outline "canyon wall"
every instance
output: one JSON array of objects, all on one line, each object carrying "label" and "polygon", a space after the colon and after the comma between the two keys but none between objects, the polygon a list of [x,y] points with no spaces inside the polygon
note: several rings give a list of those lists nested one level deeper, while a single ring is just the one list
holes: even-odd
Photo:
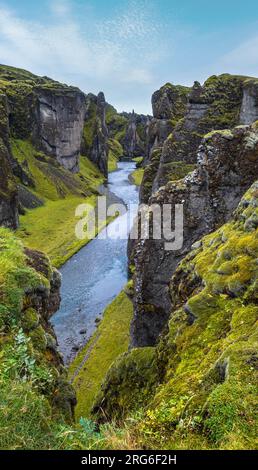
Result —
[{"label": "canyon wall", "polygon": [[193,244],[205,234],[214,230],[229,219],[243,194],[257,177],[258,172],[257,161],[257,125],[249,127],[242,123],[250,123],[256,119],[255,106],[257,95],[257,80],[237,76],[224,75],[210,77],[203,86],[196,82],[187,97],[187,102],[180,100],[174,93],[171,105],[163,89],[153,95],[154,110],[163,124],[163,117],[174,117],[179,110],[185,115],[176,122],[172,131],[159,148],[152,148],[150,155],[147,159],[140,194],[141,202],[161,205],[165,203],[184,205],[184,243],[181,249],[174,252],[166,251],[164,247],[165,240],[146,240],[137,242],[129,241],[130,264],[133,268],[134,290],[134,309],[135,313],[131,331],[132,339],[132,346],[147,346],[154,345],[167,322],[171,312],[171,296],[169,290],[169,282],[179,262],[188,252]]}]

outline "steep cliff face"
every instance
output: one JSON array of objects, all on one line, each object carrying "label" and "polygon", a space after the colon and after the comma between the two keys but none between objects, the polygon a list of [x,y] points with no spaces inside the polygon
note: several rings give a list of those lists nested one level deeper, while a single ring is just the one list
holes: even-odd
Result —
[{"label": "steep cliff face", "polygon": [[90,159],[97,165],[106,178],[108,175],[108,130],[106,124],[106,103],[104,93],[100,92],[97,98],[96,107],[96,119],[95,124],[93,130],[93,140],[92,147],[90,155]]},{"label": "steep cliff face", "polygon": [[[144,240],[137,242],[133,249],[135,269],[134,280],[135,290],[134,301],[135,313],[131,331],[133,346],[149,346],[155,344],[158,336],[166,324],[171,310],[171,298],[169,290],[169,282],[180,260],[203,235],[214,230],[229,219],[244,193],[257,176],[258,170],[258,134],[257,123],[250,127],[246,126],[237,127],[233,130],[215,131],[207,135],[198,149],[197,158],[197,169],[182,180],[168,183],[153,195],[149,200],[149,204],[171,204],[173,213],[176,204],[183,204],[184,216],[184,242],[182,248],[175,251],[166,251],[164,246],[165,240]],[[174,227],[174,219],[171,226]]]},{"label": "steep cliff face", "polygon": [[78,90],[72,90],[61,88],[52,90],[47,87],[37,88],[37,98],[36,119],[33,131],[33,139],[38,147],[48,155],[53,156],[65,168],[73,172],[79,172],[79,158],[83,128],[85,117],[86,107],[84,94]]},{"label": "steep cliff face", "polygon": [[145,151],[143,164],[145,168],[142,185],[140,191],[140,201],[146,204],[151,195],[154,181],[160,165],[159,164],[161,158],[163,145],[166,140],[171,134],[178,122],[182,119],[186,112],[190,88],[181,86],[176,86],[168,83],[153,94],[152,98],[153,118],[148,118],[146,125],[145,136]]},{"label": "steep cliff face", "polygon": [[9,144],[9,121],[8,116],[9,114],[7,97],[4,95],[0,95],[0,113],[1,117],[0,124],[0,224],[14,229],[18,227],[18,194],[12,170],[12,162]]},{"label": "steep cliff face", "polygon": [[31,138],[37,149],[54,158],[65,168],[74,172],[78,171],[78,166],[79,156],[85,113],[85,96],[79,89],[58,83],[46,77],[38,77],[28,72],[5,66],[0,66],[1,89],[7,94],[10,111],[9,119],[11,135],[15,138],[20,139],[27,139]]},{"label": "steep cliff face", "polygon": [[182,119],[186,111],[188,100],[188,95],[190,91],[190,88],[178,85],[174,85],[167,83],[152,95],[153,119],[150,119],[147,126],[147,137],[145,158],[144,162],[146,165],[151,157],[152,151],[161,148],[164,142],[179,120]]},{"label": "steep cliff face", "polygon": [[[130,433],[135,437],[137,446],[151,448],[208,449],[255,449],[255,414],[257,370],[257,234],[258,223],[257,204],[258,186],[257,181],[245,194],[231,220],[213,233],[206,236],[189,253],[178,266],[170,280],[169,287],[172,301],[170,321],[156,348],[149,347],[134,349],[117,360],[110,369],[94,408],[98,420],[120,420],[126,417],[134,417]],[[136,417],[139,409],[143,410],[138,421]]]},{"label": "steep cliff face", "polygon": [[122,141],[124,152],[124,156],[131,158],[136,157],[143,157],[145,153],[146,132],[146,128],[148,117],[146,116],[137,114],[133,111],[131,114],[124,113],[121,115],[125,116],[128,122],[127,125],[124,139]]},{"label": "steep cliff face", "polygon": [[[161,151],[160,162],[150,182],[147,174],[143,180],[143,186],[146,182],[153,193],[172,179],[178,179],[186,174],[191,169],[186,165],[195,165],[197,149],[204,135],[212,130],[231,128],[239,124],[250,124],[256,120],[257,110],[257,80],[244,77],[225,74],[218,76],[211,76],[202,86],[196,81],[191,89],[185,89],[185,101],[179,98],[172,100],[173,106],[168,106],[168,99],[165,92],[165,98],[162,89],[153,95],[154,112],[159,116],[158,126],[163,122],[159,119],[166,117],[170,114],[173,125],[161,140],[157,136],[157,141],[151,148],[159,147]],[[147,153],[147,162],[151,160],[151,153]],[[145,192],[150,196],[150,190]]]},{"label": "steep cliff face", "polygon": [[[105,99],[103,93],[96,97],[92,95],[86,95],[76,88],[65,85],[45,77],[39,77],[23,70],[1,65],[0,70],[1,112],[1,127],[0,131],[1,145],[0,224],[15,228],[18,224],[18,209],[23,216],[29,210],[45,205],[50,201],[56,201],[68,198],[82,198],[96,194],[97,186],[107,175],[108,153],[108,133],[105,121]],[[91,165],[90,158],[97,166]],[[92,118],[92,107],[94,111]],[[84,158],[80,157],[81,152]]]}]

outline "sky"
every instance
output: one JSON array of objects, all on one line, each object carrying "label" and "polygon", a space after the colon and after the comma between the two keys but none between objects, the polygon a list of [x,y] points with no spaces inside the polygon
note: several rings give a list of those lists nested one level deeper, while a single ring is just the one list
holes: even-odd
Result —
[{"label": "sky", "polygon": [[151,114],[151,94],[167,82],[191,86],[196,79],[202,83],[212,74],[233,73],[258,77],[258,0],[218,0],[214,1],[202,0],[43,0],[39,2],[28,0],[0,0],[0,63],[23,68],[39,75],[45,75],[65,83],[77,86],[87,93],[103,91],[107,101],[116,107],[118,111],[130,111],[134,108],[137,113]]}]

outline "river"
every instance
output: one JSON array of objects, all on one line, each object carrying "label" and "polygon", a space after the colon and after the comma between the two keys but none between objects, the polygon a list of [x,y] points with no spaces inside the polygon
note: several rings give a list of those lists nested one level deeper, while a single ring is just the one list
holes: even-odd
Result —
[{"label": "river", "polygon": [[[69,260],[60,270],[62,275],[61,300],[60,308],[51,319],[57,338],[60,351],[63,355],[65,363],[69,363],[75,355],[78,349],[84,346],[96,328],[96,323],[101,317],[105,308],[119,293],[127,281],[127,237],[130,226],[128,219],[128,213],[120,216],[110,223],[107,229],[103,229],[96,238],[91,241]],[[129,181],[128,177],[135,168],[135,162],[118,162],[118,170],[109,174],[109,181],[105,190],[111,199],[113,194],[127,205],[138,203],[138,188]],[[115,233],[119,223],[120,236],[123,231],[123,237],[105,237],[107,231]]]}]

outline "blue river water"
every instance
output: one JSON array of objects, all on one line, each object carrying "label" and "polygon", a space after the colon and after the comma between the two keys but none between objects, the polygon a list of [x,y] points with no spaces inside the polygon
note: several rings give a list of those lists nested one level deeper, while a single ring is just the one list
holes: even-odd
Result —
[{"label": "blue river water", "polygon": [[[69,260],[60,270],[62,276],[61,299],[62,297],[60,308],[51,319],[57,337],[59,349],[63,355],[65,363],[69,363],[75,355],[78,349],[86,343],[96,328],[96,319],[100,318],[105,308],[116,296],[127,282],[127,238],[130,227],[128,213],[120,216],[110,223],[107,229],[103,229],[97,237],[91,241]],[[110,195],[114,195],[127,205],[138,203],[138,188],[129,181],[128,177],[135,168],[135,162],[118,162],[118,171],[112,172],[109,176],[109,181],[105,191]],[[120,236],[102,237],[108,233],[117,233],[118,223]]]}]

